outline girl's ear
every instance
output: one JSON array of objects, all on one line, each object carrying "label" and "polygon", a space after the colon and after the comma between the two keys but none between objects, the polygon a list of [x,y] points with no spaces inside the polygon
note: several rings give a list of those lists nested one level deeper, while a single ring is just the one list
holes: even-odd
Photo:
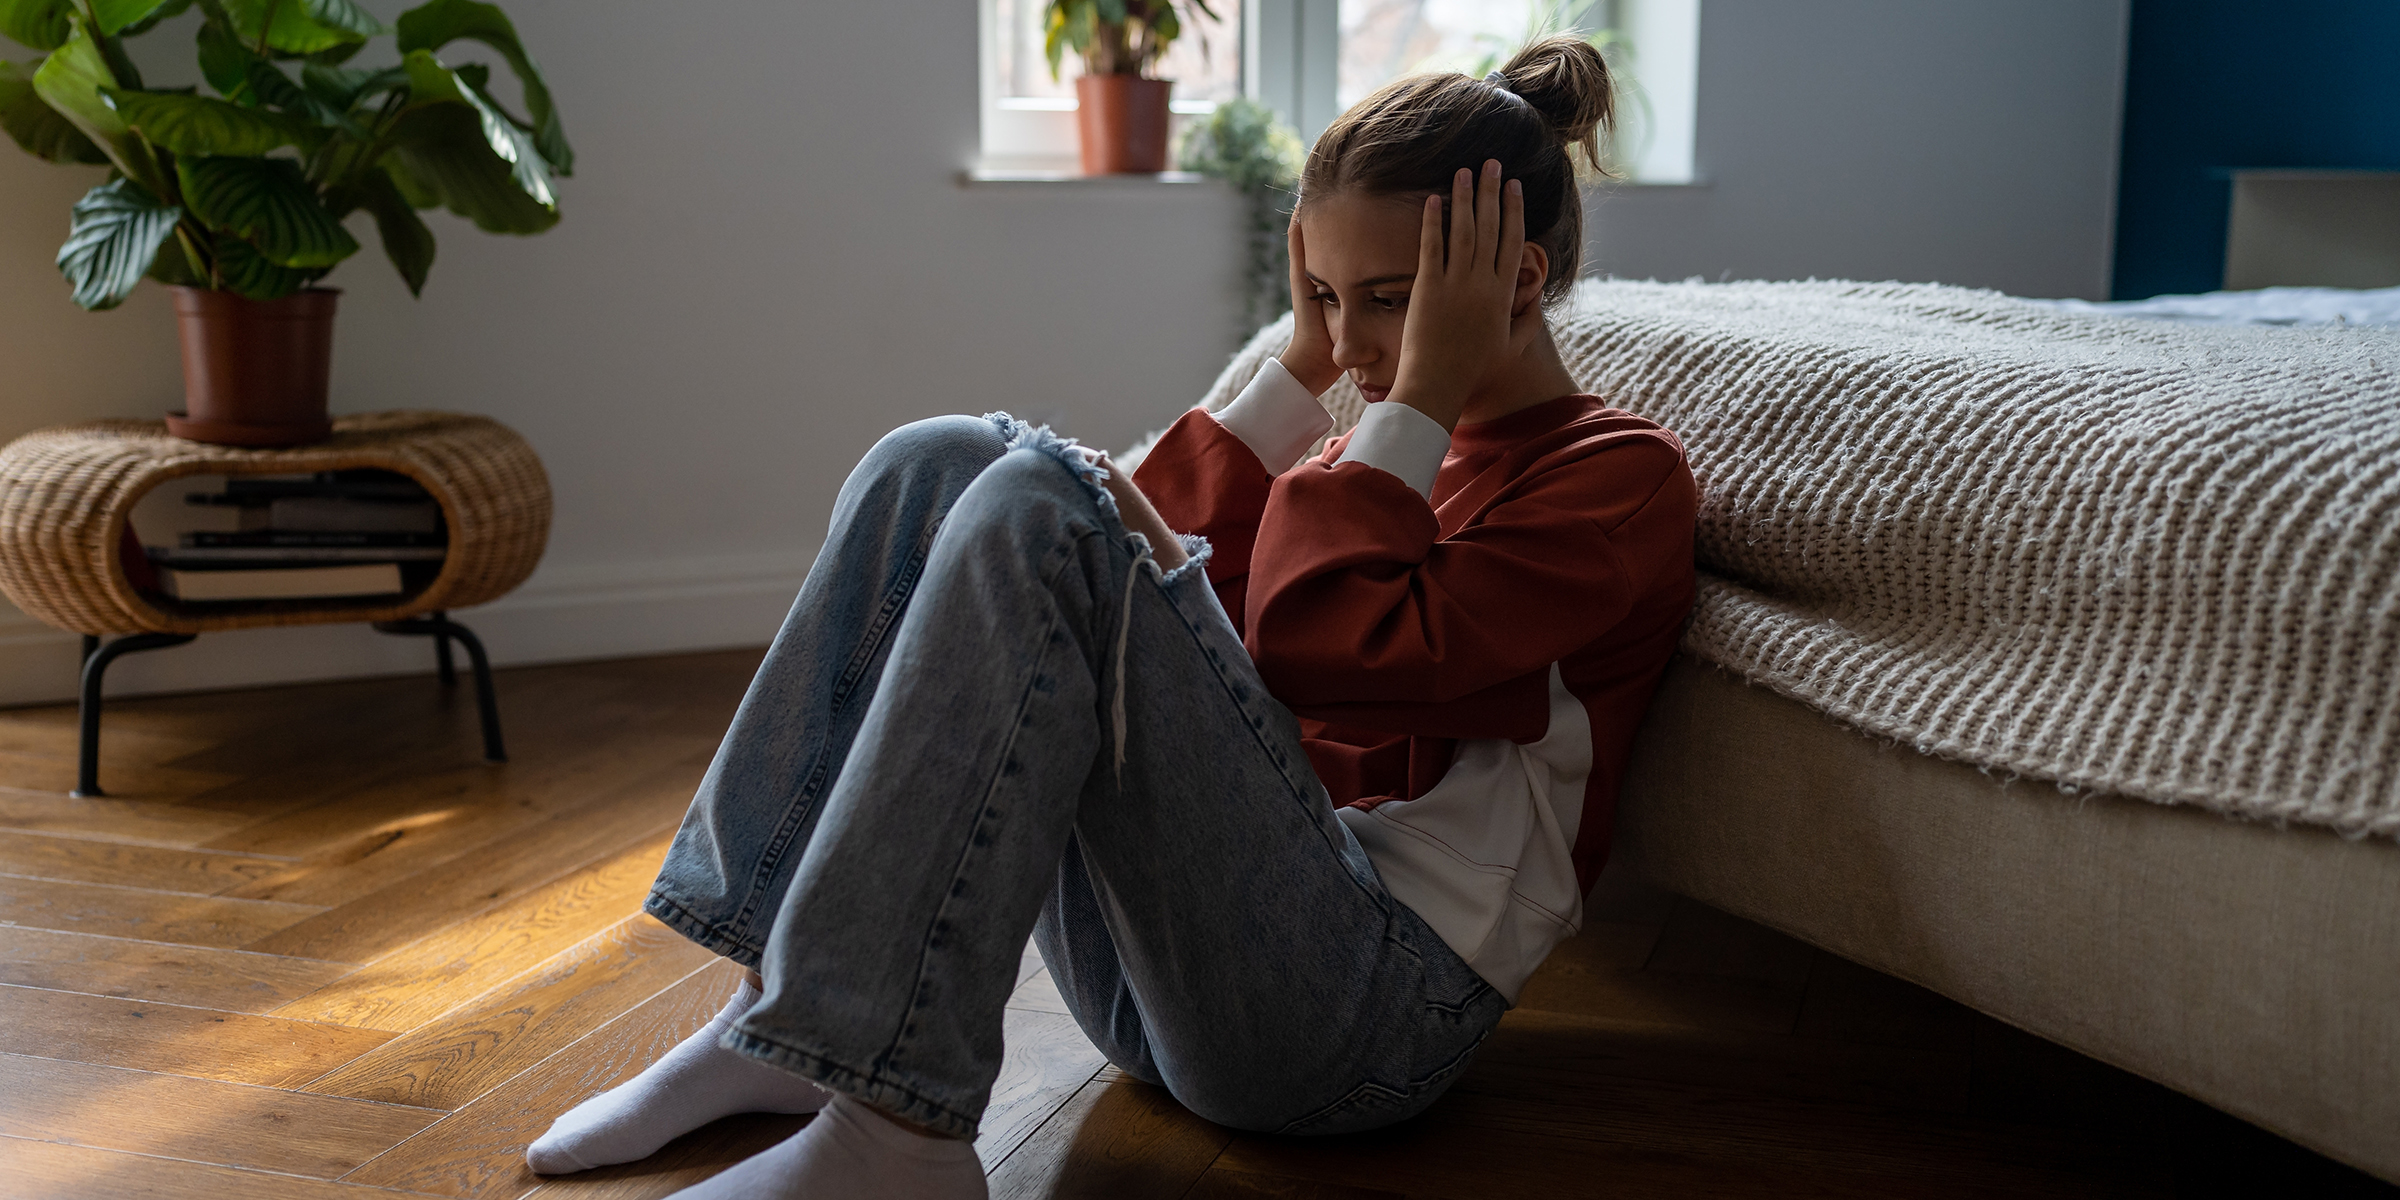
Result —
[{"label": "girl's ear", "polygon": [[1523,248],[1516,276],[1510,311],[1512,319],[1522,317],[1538,307],[1548,274],[1548,256],[1543,247],[1528,241]]}]

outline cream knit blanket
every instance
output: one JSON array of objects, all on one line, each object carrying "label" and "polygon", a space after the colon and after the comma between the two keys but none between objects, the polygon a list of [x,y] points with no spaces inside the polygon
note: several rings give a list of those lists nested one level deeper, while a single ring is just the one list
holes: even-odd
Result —
[{"label": "cream knit blanket", "polygon": [[[2067,312],[1992,293],[1935,286],[1827,282],[1711,285],[1590,282],[1553,322],[1562,354],[1584,386],[1673,429],[1685,440],[1703,493],[1697,543],[1701,587],[1686,649],[1867,732],[2008,774],[2269,820],[2323,824],[2350,835],[2400,835],[2400,331],[2175,325]],[[1241,350],[1204,402],[1220,408],[1288,338],[1288,316]],[[1347,382],[1325,398],[1344,429],[1364,406]]]}]

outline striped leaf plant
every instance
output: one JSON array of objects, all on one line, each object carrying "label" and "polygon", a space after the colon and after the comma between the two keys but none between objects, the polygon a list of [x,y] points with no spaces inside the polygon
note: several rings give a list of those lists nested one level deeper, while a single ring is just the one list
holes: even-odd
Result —
[{"label": "striped leaf plant", "polygon": [[[571,174],[574,159],[544,77],[498,6],[473,0],[431,0],[400,15],[389,29],[353,0],[0,0],[0,34],[40,55],[28,63],[0,61],[0,125],[25,151],[52,162],[107,165],[109,178],[77,201],[57,262],[77,304],[91,310],[115,307],[144,277],[270,301],[311,285],[360,248],[343,219],[364,210],[411,293],[421,292],[435,254],[434,238],[419,212],[441,206],[494,233],[538,234],[559,220],[554,178]],[[197,7],[195,53],[206,88],[147,88],[125,43]],[[442,52],[458,43],[477,43],[497,54],[520,84],[521,112],[496,97],[482,63],[446,64]],[[361,51],[388,34],[398,59],[379,66],[354,65]]]}]

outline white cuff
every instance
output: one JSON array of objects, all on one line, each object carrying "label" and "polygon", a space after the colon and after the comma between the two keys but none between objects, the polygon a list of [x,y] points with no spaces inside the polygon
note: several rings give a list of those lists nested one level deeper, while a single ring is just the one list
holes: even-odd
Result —
[{"label": "white cuff", "polygon": [[1292,467],[1309,446],[1328,431],[1334,422],[1320,403],[1278,360],[1270,357],[1234,401],[1211,415],[1250,448],[1271,473],[1280,473]]},{"label": "white cuff", "polygon": [[1362,462],[1391,474],[1428,498],[1451,444],[1451,434],[1434,419],[1408,405],[1387,400],[1368,405],[1339,458],[1339,462]]}]

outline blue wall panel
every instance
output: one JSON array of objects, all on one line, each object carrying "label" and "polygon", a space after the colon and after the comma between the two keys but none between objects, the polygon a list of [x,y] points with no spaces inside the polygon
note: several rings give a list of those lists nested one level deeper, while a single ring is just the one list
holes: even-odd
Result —
[{"label": "blue wall panel", "polygon": [[2222,173],[2231,168],[2400,168],[2400,0],[2133,0],[2112,294],[2121,299],[2213,290],[2221,284],[2231,185]]}]

